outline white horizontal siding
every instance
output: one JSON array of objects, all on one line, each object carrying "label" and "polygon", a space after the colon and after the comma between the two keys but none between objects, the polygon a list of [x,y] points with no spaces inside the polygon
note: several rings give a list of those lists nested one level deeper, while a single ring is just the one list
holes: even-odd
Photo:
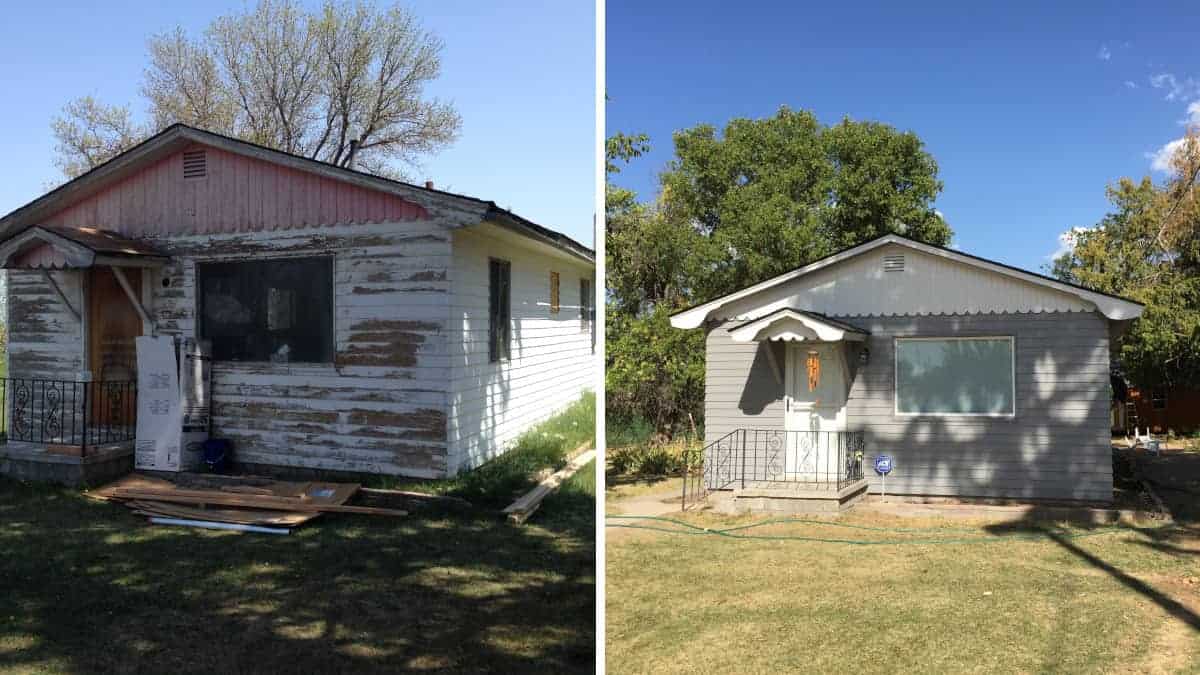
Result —
[{"label": "white horizontal siding", "polygon": [[[558,412],[580,397],[592,382],[594,358],[590,331],[584,330],[579,317],[579,278],[592,278],[593,267],[544,254],[478,227],[454,231],[453,239],[452,294],[447,339],[452,363],[450,381],[451,399],[448,429],[450,473],[472,468],[501,453],[522,432]],[[511,262],[511,360],[492,364],[489,357],[489,261],[493,257]],[[550,312],[550,271],[560,274],[560,310],[556,315]]]}]

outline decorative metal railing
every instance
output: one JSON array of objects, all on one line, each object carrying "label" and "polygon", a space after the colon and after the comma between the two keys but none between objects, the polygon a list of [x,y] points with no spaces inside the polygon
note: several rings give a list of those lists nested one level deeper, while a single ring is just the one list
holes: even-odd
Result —
[{"label": "decorative metal railing", "polygon": [[682,505],[685,510],[703,501],[711,491],[760,485],[788,483],[803,487],[839,489],[863,479],[864,435],[863,431],[794,431],[751,429],[736,429],[704,447],[685,455],[684,464]]},{"label": "decorative metal railing", "polygon": [[81,456],[87,453],[87,447],[134,440],[136,428],[137,390],[135,381],[103,381],[87,382],[30,378],[2,378],[0,382],[0,433],[6,443],[14,441],[79,447]]}]

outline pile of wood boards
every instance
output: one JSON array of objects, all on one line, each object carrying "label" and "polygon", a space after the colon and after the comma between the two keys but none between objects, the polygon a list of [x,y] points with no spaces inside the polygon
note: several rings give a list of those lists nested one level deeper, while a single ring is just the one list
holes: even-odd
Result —
[{"label": "pile of wood boards", "polygon": [[153,523],[286,534],[291,529],[327,512],[395,516],[407,515],[406,511],[346,504],[360,489],[359,484],[320,482],[287,482],[262,478],[221,476],[182,473],[171,481],[135,473],[88,493],[98,499],[121,502],[136,513],[147,516]]}]

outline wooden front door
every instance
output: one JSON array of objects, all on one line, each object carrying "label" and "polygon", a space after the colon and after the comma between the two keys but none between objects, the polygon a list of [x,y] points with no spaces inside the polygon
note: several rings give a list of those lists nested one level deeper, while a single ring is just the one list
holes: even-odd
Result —
[{"label": "wooden front door", "polygon": [[[121,286],[110,267],[95,267],[90,270],[88,293],[88,362],[93,381],[124,381],[137,379],[135,338],[143,334],[141,318]],[[125,270],[125,275],[136,295],[141,296],[141,274],[139,269]]]}]

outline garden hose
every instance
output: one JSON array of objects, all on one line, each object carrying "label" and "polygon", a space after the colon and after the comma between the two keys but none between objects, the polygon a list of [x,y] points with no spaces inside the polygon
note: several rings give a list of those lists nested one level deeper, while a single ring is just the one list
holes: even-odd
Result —
[{"label": "garden hose", "polygon": [[[788,524],[808,524],[875,532],[902,533],[954,532],[959,533],[978,532],[978,529],[956,528],[898,528],[876,527],[802,518],[774,518],[750,524],[726,528],[706,528],[672,518],[653,516],[620,515],[609,515],[605,518],[612,521],[618,519],[670,524],[678,527],[672,528],[632,523],[605,523],[607,528],[634,529],[693,536],[713,536],[745,540],[794,541],[872,546],[909,544],[916,545],[991,543],[1015,541],[1038,541],[1046,539],[1052,532],[999,534],[990,536],[914,539],[885,539],[867,540],[791,535],[764,535],[746,534],[747,530],[771,525]],[[1129,532],[1128,528],[1121,526],[1106,526],[1087,531],[1074,533],[1061,531],[1055,532],[1059,539],[1078,539],[1120,532]],[[1175,526],[1165,525],[1147,529],[1166,530]]]}]

